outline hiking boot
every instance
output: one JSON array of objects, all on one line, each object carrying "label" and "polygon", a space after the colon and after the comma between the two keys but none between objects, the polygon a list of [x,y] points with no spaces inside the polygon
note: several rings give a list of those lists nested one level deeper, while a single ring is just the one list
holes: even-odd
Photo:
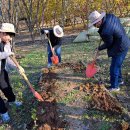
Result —
[{"label": "hiking boot", "polygon": [[14,106],[18,107],[22,105],[22,102],[16,101],[14,102],[9,102],[9,105],[16,105]]},{"label": "hiking boot", "polygon": [[2,114],[1,115],[3,122],[9,122],[10,121],[10,117],[7,111],[6,113]]}]

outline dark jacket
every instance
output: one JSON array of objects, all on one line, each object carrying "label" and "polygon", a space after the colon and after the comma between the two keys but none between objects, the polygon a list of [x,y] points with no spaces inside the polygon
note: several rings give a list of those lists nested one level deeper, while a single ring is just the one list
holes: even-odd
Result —
[{"label": "dark jacket", "polygon": [[119,17],[118,19],[115,15],[111,14],[105,14],[107,15],[103,18],[103,22],[100,27],[98,33],[99,31],[99,33],[101,37],[104,42],[105,43],[98,48],[100,50],[107,49],[108,56],[111,57],[119,54],[123,52],[124,51],[128,50],[128,49],[130,46],[130,40],[126,34],[126,33],[124,29],[120,22]]},{"label": "dark jacket", "polygon": [[[49,38],[52,45],[52,47],[59,45],[59,47],[62,43],[62,42],[61,38],[55,36],[53,32],[53,29],[43,29],[45,28],[41,29],[41,33],[44,34],[44,30],[48,30],[49,32],[50,33],[46,35],[49,37]],[[49,42],[48,43],[49,45]]]},{"label": "dark jacket", "polygon": [[[6,59],[2,59],[1,62],[1,73],[4,69],[5,70]],[[1,42],[0,45],[0,52],[4,52],[4,43]]]}]

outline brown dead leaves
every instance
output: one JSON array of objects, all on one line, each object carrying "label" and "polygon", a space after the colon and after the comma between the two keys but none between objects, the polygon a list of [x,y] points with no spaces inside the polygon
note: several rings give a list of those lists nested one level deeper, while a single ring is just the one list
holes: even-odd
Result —
[{"label": "brown dead leaves", "polygon": [[93,84],[89,84],[89,83],[87,84],[83,86],[82,86],[84,91],[88,93],[90,96],[91,94],[92,99],[90,107],[91,106],[93,108],[95,108],[101,110],[110,111],[120,113],[124,112],[123,111],[122,107],[121,105],[115,97],[111,95],[111,93],[106,89],[104,85]]}]

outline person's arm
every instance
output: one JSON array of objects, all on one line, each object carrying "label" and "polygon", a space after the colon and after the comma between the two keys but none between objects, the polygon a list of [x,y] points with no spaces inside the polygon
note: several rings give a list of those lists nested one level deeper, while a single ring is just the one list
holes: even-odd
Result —
[{"label": "person's arm", "polygon": [[9,70],[16,69],[17,68],[13,61],[12,61],[10,57],[9,56],[6,60],[6,68]]},{"label": "person's arm", "polygon": [[[24,72],[24,70],[20,65],[20,70],[18,69],[16,65],[9,56],[8,58],[7,56],[6,63],[6,70],[9,71],[13,69],[17,70],[19,73],[22,72]],[[4,52],[9,53],[11,53],[11,47],[9,43],[5,45],[4,48]]]},{"label": "person's arm", "polygon": [[[16,69],[17,68],[13,61],[12,61],[10,57],[7,57],[6,62],[6,67],[8,70],[12,69]],[[6,43],[8,44],[5,44],[4,48],[4,52],[8,52],[7,53],[11,52],[11,47],[10,43]]]},{"label": "person's arm", "polygon": [[21,74],[26,72],[25,71],[22,66],[18,66],[20,67],[18,69],[15,63],[14,63],[10,57],[9,56],[6,60],[6,66],[5,66],[7,71],[10,72],[11,70],[15,70],[19,73]]},{"label": "person's arm", "polygon": [[5,59],[11,55],[15,55],[14,54],[13,52],[0,52],[0,60]]},{"label": "person's arm", "polygon": [[102,38],[103,41],[105,43],[101,45],[98,47],[98,51],[99,50],[107,49],[111,47],[113,43],[113,36],[111,35],[105,34],[107,35],[103,35]]}]

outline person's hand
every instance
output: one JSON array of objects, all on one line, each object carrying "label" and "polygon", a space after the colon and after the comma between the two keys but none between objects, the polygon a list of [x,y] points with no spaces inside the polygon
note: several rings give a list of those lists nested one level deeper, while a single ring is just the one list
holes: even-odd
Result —
[{"label": "person's hand", "polygon": [[23,67],[19,66],[18,70],[20,75],[21,75],[26,72],[25,71],[23,68]]},{"label": "person's hand", "polygon": [[49,30],[42,28],[44,29],[39,30],[41,31],[41,34],[48,34],[49,32]]},{"label": "person's hand", "polygon": [[52,51],[54,54],[55,49],[53,46]]},{"label": "person's hand", "polygon": [[14,56],[14,53],[12,52],[8,52],[8,56]]},{"label": "person's hand", "polygon": [[48,30],[44,30],[44,33],[47,34],[50,32]]}]

